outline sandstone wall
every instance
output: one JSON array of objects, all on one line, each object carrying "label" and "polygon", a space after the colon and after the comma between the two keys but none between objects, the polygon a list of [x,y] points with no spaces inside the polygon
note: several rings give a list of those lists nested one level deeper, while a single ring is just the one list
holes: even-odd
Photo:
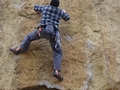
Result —
[{"label": "sandstone wall", "polygon": [[45,5],[49,4],[50,0],[0,0],[0,90],[120,90],[120,50],[120,45],[119,47],[120,41],[120,30],[119,32],[120,24],[120,0],[61,0],[60,8],[64,9],[71,15],[71,20],[67,22],[61,20],[60,29],[62,40],[63,58],[62,69],[61,73],[65,79],[61,82],[52,76],[53,72],[53,54],[48,41],[46,40],[40,40],[32,42],[28,51],[25,52],[18,55],[15,55],[9,51],[9,47],[15,47],[19,45],[23,39],[25,35],[37,28],[38,23],[42,15],[37,14],[33,9],[33,4],[40,4]]}]

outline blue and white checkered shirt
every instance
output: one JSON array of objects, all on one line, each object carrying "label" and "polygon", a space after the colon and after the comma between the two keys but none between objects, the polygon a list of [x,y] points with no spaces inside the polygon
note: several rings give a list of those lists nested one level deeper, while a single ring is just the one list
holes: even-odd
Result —
[{"label": "blue and white checkered shirt", "polygon": [[58,26],[59,25],[59,21],[61,18],[66,21],[70,19],[70,16],[66,13],[62,12],[64,11],[60,9],[60,8],[49,5],[47,6],[35,5],[34,8],[35,11],[43,13],[42,14],[42,18],[40,22],[42,25],[47,25],[48,23],[52,23],[51,24],[56,26],[57,25]]}]

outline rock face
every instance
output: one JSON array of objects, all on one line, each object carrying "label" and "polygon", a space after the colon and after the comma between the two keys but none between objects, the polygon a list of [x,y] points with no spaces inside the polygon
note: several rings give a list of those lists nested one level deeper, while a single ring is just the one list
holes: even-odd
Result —
[{"label": "rock face", "polygon": [[15,47],[19,45],[23,39],[25,35],[37,28],[38,23],[42,15],[36,13],[33,9],[33,4],[49,5],[50,0],[0,0],[0,90],[120,90],[120,38],[120,1],[118,0],[60,0],[60,8],[64,9],[71,15],[71,20],[67,22],[61,20],[60,29],[62,40],[63,58],[62,69],[61,73],[65,79],[61,82],[52,76],[53,72],[53,56],[51,48],[47,40],[40,40],[32,42],[29,48],[29,50],[18,55],[15,55],[9,51],[9,47]]}]

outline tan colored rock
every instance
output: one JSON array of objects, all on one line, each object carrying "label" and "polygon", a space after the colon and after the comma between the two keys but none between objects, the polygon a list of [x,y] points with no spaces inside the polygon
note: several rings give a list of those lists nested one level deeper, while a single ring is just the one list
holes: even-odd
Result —
[{"label": "tan colored rock", "polygon": [[37,28],[38,23],[41,17],[42,16],[33,11],[33,4],[40,4],[45,5],[49,4],[50,0],[0,0],[0,7],[1,5],[0,12],[0,90],[59,90],[120,90],[120,69],[119,65],[120,61],[120,30],[119,32],[120,24],[120,0],[64,0],[60,1],[60,8],[64,9],[71,15],[71,20],[67,22],[61,20],[60,29],[62,39],[63,59],[61,75],[62,74],[65,79],[61,82],[52,76],[53,72],[53,56],[51,48],[47,40],[40,40],[32,42],[28,51],[20,54],[19,55],[15,55],[9,51],[9,47],[15,47],[19,45],[23,39],[25,35]]}]

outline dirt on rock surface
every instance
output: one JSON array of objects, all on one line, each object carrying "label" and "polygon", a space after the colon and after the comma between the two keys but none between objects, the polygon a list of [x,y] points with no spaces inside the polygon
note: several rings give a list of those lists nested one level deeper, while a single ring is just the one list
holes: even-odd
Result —
[{"label": "dirt on rock surface", "polygon": [[34,4],[49,5],[50,0],[0,0],[0,90],[120,90],[120,38],[120,1],[118,0],[60,0],[60,8],[66,10],[69,14],[71,18],[68,22],[61,20],[60,26],[60,30],[62,41],[61,41],[63,53],[63,58],[61,74],[65,79],[61,82],[52,76],[53,72],[53,55],[52,50],[48,41],[46,40],[39,40],[32,42],[28,50],[28,51],[22,53],[18,55],[15,55],[9,51],[9,47],[17,47],[21,42],[24,38],[25,35],[36,29],[41,18],[41,15],[36,13],[33,9]]}]

